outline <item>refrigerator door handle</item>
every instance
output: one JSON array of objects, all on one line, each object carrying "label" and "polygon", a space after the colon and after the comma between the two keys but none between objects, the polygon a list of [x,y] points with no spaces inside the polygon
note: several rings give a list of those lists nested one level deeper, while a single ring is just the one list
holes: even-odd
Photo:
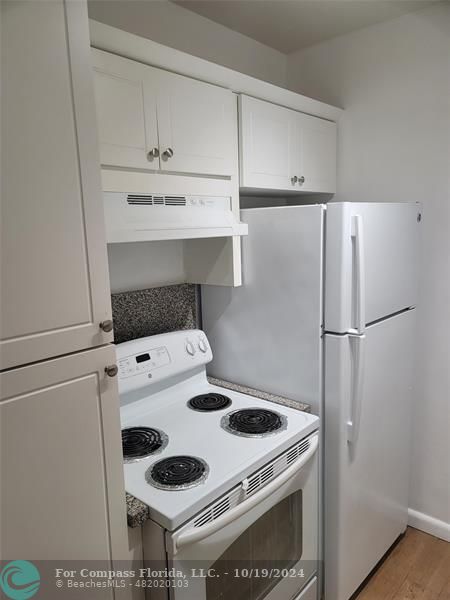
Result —
[{"label": "refrigerator door handle", "polygon": [[356,308],[355,312],[356,322],[356,327],[354,332],[360,335],[364,333],[365,329],[365,272],[364,249],[364,240],[363,219],[361,215],[352,215],[351,235],[354,246],[354,253],[356,280]]},{"label": "refrigerator door handle", "polygon": [[365,360],[365,335],[349,335],[349,339],[351,348],[352,360],[352,379],[351,396],[350,417],[347,423],[347,439],[348,443],[354,445],[357,440],[361,415],[361,411],[364,382]]}]

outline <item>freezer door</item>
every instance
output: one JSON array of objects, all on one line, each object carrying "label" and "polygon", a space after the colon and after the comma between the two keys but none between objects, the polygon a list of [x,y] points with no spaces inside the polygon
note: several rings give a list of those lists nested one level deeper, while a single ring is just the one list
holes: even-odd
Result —
[{"label": "freezer door", "polygon": [[202,303],[203,325],[212,347],[214,357],[209,369],[210,374],[220,378],[284,396],[311,404],[316,415],[319,409],[320,389],[321,327],[322,303],[322,255],[323,205],[250,209],[241,211],[241,218],[249,227],[249,235],[242,240],[243,285],[238,288],[202,286]]},{"label": "freezer door", "polygon": [[409,455],[409,428],[412,396],[413,335],[415,310],[411,310],[368,327],[364,337],[341,336],[326,334],[325,340],[325,600],[348,600],[399,535],[405,530],[407,522]]},{"label": "freezer door", "polygon": [[362,333],[366,324],[416,305],[417,257],[417,243],[420,206],[415,203],[329,203],[326,216],[325,331],[341,333],[353,330]]}]

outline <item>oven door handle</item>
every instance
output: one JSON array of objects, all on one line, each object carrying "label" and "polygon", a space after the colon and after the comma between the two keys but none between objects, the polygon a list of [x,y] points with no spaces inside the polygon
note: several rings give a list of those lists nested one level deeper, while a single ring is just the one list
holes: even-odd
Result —
[{"label": "oven door handle", "polygon": [[251,496],[210,523],[197,528],[192,528],[186,531],[180,531],[179,533],[167,534],[167,540],[170,544],[173,555],[177,554],[178,550],[184,546],[200,541],[210,536],[230,524],[263,501],[284,484],[294,477],[301,468],[310,460],[317,450],[318,444],[318,433],[310,438],[310,445],[307,451],[302,454],[299,458],[276,478]]}]

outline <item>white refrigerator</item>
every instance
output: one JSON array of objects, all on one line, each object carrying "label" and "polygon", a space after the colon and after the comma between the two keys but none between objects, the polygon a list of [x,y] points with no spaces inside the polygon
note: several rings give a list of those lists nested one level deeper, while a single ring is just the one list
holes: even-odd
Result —
[{"label": "white refrigerator", "polygon": [[319,205],[246,209],[241,212],[242,221],[249,225],[249,235],[242,240],[243,286],[239,288],[202,287],[203,326],[210,340],[214,355],[210,375],[310,403],[313,412],[321,416],[324,464],[324,574],[326,600],[348,600],[399,535],[405,530],[407,521],[410,411],[412,398],[412,370],[414,351],[414,323],[416,299],[417,238],[420,216],[419,205],[411,203],[330,203],[327,207]]}]

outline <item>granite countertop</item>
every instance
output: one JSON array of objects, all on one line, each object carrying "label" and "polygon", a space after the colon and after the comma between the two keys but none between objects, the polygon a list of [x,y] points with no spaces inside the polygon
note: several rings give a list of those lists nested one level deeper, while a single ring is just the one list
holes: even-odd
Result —
[{"label": "granite countertop", "polygon": [[238,384],[233,383],[212,377],[208,376],[208,380],[211,385],[215,385],[223,388],[242,393],[261,399],[265,400],[299,410],[303,412],[310,412],[311,407],[308,404],[302,403],[292,399],[266,392]]},{"label": "granite countertop", "polygon": [[[258,390],[237,384],[225,381],[212,377],[208,377],[209,384],[242,393],[258,398],[299,410],[305,412],[310,412],[310,406],[291,399]],[[126,495],[127,517],[128,526],[132,528],[142,526],[150,517],[150,511],[148,506],[133,496],[127,493]]]},{"label": "granite countertop", "polygon": [[141,526],[150,518],[150,514],[149,507],[141,501],[136,498],[130,494],[126,493],[127,520],[128,526],[132,528]]}]

